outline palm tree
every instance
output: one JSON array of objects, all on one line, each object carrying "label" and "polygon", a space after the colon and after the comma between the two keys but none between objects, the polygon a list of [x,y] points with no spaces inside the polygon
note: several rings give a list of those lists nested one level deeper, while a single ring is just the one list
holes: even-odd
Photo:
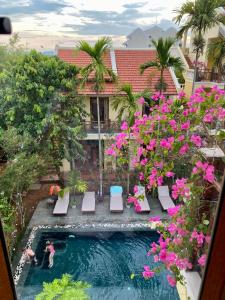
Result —
[{"label": "palm tree", "polygon": [[225,64],[223,63],[225,59],[225,38],[223,37],[219,37],[210,41],[209,45],[208,43],[207,56],[209,60],[212,64],[212,68],[213,67],[215,66],[218,70],[219,75],[222,76],[224,72],[224,66]]},{"label": "palm tree", "polygon": [[59,193],[60,196],[62,196],[67,192],[75,194],[76,191],[82,193],[84,193],[87,189],[87,183],[81,179],[79,171],[73,170],[71,171],[70,171],[68,175],[66,187],[62,189]]},{"label": "palm tree", "polygon": [[[77,50],[82,51],[88,54],[91,59],[91,61],[88,65],[81,69],[81,75],[82,77],[81,82],[81,86],[83,86],[89,81],[94,81],[93,88],[96,94],[97,102],[97,111],[98,129],[99,151],[99,171],[100,185],[99,194],[101,198],[103,193],[102,172],[102,158],[101,135],[100,119],[99,98],[99,93],[104,90],[105,77],[108,77],[112,81],[116,81],[116,76],[112,69],[107,67],[104,61],[104,57],[110,49],[111,45],[111,39],[107,37],[104,37],[99,39],[98,40],[93,47],[88,42],[84,41],[80,41]],[[91,79],[90,77],[91,74]]]},{"label": "palm tree", "polygon": [[161,93],[165,88],[164,86],[165,84],[163,78],[164,71],[170,67],[173,67],[182,70],[183,68],[183,64],[180,58],[171,56],[170,52],[171,48],[175,41],[174,39],[170,38],[165,38],[167,39],[160,38],[158,41],[152,40],[152,42],[156,49],[156,59],[153,61],[149,61],[145,63],[140,66],[140,71],[142,75],[144,71],[149,68],[156,68],[161,71],[160,72],[160,84],[159,89]]},{"label": "palm tree", "polygon": [[194,42],[193,44],[194,48],[194,52],[196,53],[194,74],[192,92],[194,91],[195,83],[197,72],[197,65],[200,55],[203,50],[205,45],[203,36],[206,31],[215,26],[221,23],[225,25],[225,17],[217,12],[217,9],[225,6],[225,0],[200,0],[192,1],[188,0],[179,9],[174,11],[178,14],[174,19],[178,26],[185,18],[185,23],[181,27],[177,34],[177,38],[182,38],[188,31],[190,28],[194,34]]},{"label": "palm tree", "polygon": [[[120,124],[122,120],[127,120],[129,127],[130,128],[134,123],[135,118],[134,113],[139,110],[138,109],[138,105],[137,101],[140,97],[144,97],[149,98],[150,96],[150,92],[146,90],[144,92],[140,93],[133,93],[133,89],[131,84],[127,83],[126,83],[122,85],[118,91],[118,95],[114,97],[113,101],[112,102],[112,106],[115,111],[118,111],[117,118]],[[130,130],[129,128],[128,146],[128,162],[127,183],[127,194],[129,194],[130,184],[130,151],[129,147],[130,143]]]}]

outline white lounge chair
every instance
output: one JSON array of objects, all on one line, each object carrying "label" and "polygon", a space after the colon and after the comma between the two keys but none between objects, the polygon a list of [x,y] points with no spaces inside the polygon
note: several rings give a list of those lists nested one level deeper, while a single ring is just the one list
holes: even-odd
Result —
[{"label": "white lounge chair", "polygon": [[144,198],[142,197],[144,199],[138,199],[138,202],[141,208],[141,211],[139,212],[150,212],[150,206],[146,196],[145,189],[143,186],[138,186],[138,191],[135,195],[136,197],[138,196],[142,196],[140,195],[144,196]]},{"label": "white lounge chair", "polygon": [[175,205],[171,198],[169,194],[169,190],[168,186],[158,186],[158,197],[161,204],[163,210],[166,210],[171,207],[175,207]]},{"label": "white lounge chair", "polygon": [[81,208],[82,213],[94,213],[95,211],[95,192],[86,192],[85,191],[84,196],[82,204],[82,210]]},{"label": "white lounge chair", "polygon": [[56,203],[53,211],[53,215],[66,215],[68,211],[69,203],[69,192],[68,192],[66,193],[65,193],[63,197],[59,196],[58,195],[58,199]]},{"label": "white lounge chair", "polygon": [[123,212],[123,201],[122,192],[123,190],[121,186],[111,186],[110,189],[110,212]]}]

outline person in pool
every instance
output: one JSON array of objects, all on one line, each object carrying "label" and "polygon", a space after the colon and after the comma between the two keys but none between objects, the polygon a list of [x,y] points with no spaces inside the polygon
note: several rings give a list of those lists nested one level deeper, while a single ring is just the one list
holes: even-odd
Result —
[{"label": "person in pool", "polygon": [[27,247],[22,249],[23,252],[25,256],[27,262],[29,263],[34,262],[36,265],[37,263],[37,261],[36,256],[34,252],[31,248],[32,247],[28,246]]},{"label": "person in pool", "polygon": [[50,253],[49,256],[49,263],[48,267],[51,268],[53,266],[54,262],[53,258],[55,253],[55,251],[54,247],[53,242],[47,241],[46,244],[45,252],[49,252]]}]

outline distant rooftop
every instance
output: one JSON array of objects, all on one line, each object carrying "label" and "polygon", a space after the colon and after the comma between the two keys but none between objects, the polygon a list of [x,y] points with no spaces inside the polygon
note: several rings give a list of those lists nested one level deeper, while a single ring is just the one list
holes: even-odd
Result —
[{"label": "distant rooftop", "polygon": [[133,31],[127,36],[127,40],[124,44],[126,48],[148,48],[153,46],[151,41],[153,40],[157,40],[162,37],[163,38],[170,37],[175,38],[176,36],[177,30],[173,27],[171,27],[166,30],[164,30],[160,27],[156,25],[155,25],[146,30],[142,30],[141,28],[137,28]]}]

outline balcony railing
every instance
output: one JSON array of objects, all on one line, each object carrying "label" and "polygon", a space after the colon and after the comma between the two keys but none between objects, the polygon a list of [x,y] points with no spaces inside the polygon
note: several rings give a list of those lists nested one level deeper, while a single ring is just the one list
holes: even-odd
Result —
[{"label": "balcony railing", "polygon": [[[101,121],[101,133],[105,133],[110,134],[117,133],[120,131],[120,127],[118,123],[118,122],[113,121],[109,120],[105,121]],[[87,133],[98,133],[98,123],[94,121],[85,121],[84,124],[84,128]]]},{"label": "balcony railing", "polygon": [[206,81],[204,82],[217,82],[217,83],[221,82],[225,82],[225,75],[220,74],[215,72],[202,70],[199,70],[197,71],[196,82]]}]

